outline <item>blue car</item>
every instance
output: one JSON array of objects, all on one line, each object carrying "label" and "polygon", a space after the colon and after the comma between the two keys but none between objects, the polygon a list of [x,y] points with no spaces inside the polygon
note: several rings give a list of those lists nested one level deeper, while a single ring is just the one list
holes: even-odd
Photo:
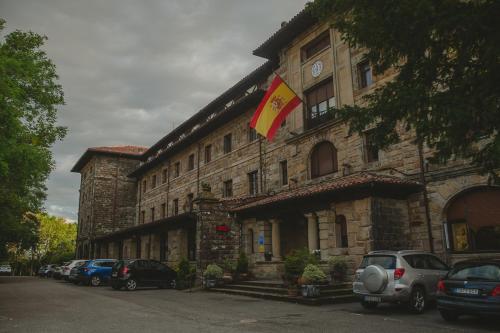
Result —
[{"label": "blue car", "polygon": [[113,266],[117,260],[113,259],[95,259],[87,261],[87,262],[78,268],[78,280],[81,284],[94,286],[95,287],[107,282],[110,280]]},{"label": "blue car", "polygon": [[474,315],[491,316],[496,317],[500,316],[500,259],[485,259],[479,260],[464,261],[456,264],[443,280],[439,281],[437,291],[437,305],[442,317],[447,321],[455,321],[462,315]]}]

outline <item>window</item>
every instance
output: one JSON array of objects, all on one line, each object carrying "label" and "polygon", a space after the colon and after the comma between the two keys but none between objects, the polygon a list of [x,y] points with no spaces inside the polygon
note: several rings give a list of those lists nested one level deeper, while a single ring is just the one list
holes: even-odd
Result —
[{"label": "window", "polygon": [[161,217],[162,219],[166,217],[166,204],[164,203],[162,204],[161,205]]},{"label": "window", "polygon": [[288,184],[288,178],[287,161],[285,160],[280,162],[280,171],[281,185],[283,186]]},{"label": "window", "polygon": [[247,245],[251,254],[253,254],[255,253],[254,244],[254,233],[253,229],[248,229],[247,237]]},{"label": "window", "polygon": [[141,211],[140,219],[140,223],[143,224],[145,223],[145,211],[143,211],[145,210]]},{"label": "window", "polygon": [[225,154],[226,154],[232,151],[232,134],[230,133],[226,135],[225,134],[223,141],[223,150]]},{"label": "window", "polygon": [[258,176],[257,171],[252,171],[254,172],[248,173],[249,187],[249,194],[252,195],[256,195],[258,192]]},{"label": "window", "polygon": [[193,209],[193,201],[194,197],[193,193],[191,193],[187,195],[186,200],[187,211],[191,212]]},{"label": "window", "polygon": [[343,248],[347,248],[348,246],[348,242],[347,225],[345,216],[341,215],[337,216],[336,215],[335,226],[335,231],[337,243],[337,247]]},{"label": "window", "polygon": [[207,145],[205,146],[204,157],[205,163],[207,163],[211,161],[212,155],[212,145]]},{"label": "window", "polygon": [[336,107],[336,101],[334,96],[333,79],[330,78],[306,92],[305,93],[305,97],[307,105],[306,112],[306,124],[307,128],[313,128],[320,125],[326,121],[334,118],[334,113],[331,109]]},{"label": "window", "polygon": [[162,184],[165,184],[167,181],[168,173],[168,169],[163,169],[162,172]]},{"label": "window", "polygon": [[175,178],[179,177],[180,173],[180,162],[176,162],[174,165],[174,173],[173,177]]},{"label": "window", "polygon": [[142,187],[143,193],[147,192],[146,191],[147,185],[147,181],[145,180],[143,180]]},{"label": "window", "polygon": [[152,176],[152,181],[151,188],[155,188],[156,186],[157,180],[157,176],[155,175]]},{"label": "window", "polygon": [[500,251],[500,211],[498,208],[500,201],[500,189],[492,187],[480,187],[461,193],[452,200],[447,209],[447,224],[445,227],[445,235],[448,247],[455,252]]},{"label": "window", "polygon": [[364,256],[359,268],[363,269],[371,265],[379,265],[383,267],[385,269],[395,269],[396,267],[396,257],[391,255],[367,255],[369,256]]},{"label": "window", "polygon": [[155,221],[155,209],[153,206],[150,210],[151,214],[151,222]]},{"label": "window", "polygon": [[231,197],[233,196],[232,181],[233,180],[228,180],[223,183],[223,197]]},{"label": "window", "polygon": [[373,131],[371,131],[364,134],[365,159],[367,163],[379,161],[379,150],[378,146],[374,143],[373,139],[374,135]]},{"label": "window", "polygon": [[174,199],[172,205],[173,205],[172,214],[174,215],[178,215],[179,211],[178,209],[179,205],[179,203],[178,199]]},{"label": "window", "polygon": [[308,60],[308,59],[330,46],[330,40],[329,31],[325,31],[325,32],[318,36],[317,38],[310,42],[302,48],[301,53],[301,60],[304,61]]},{"label": "window", "polygon": [[194,154],[190,154],[188,158],[188,171],[193,170],[195,166],[195,161]]},{"label": "window", "polygon": [[358,82],[360,90],[361,89],[370,86],[372,83],[372,72],[371,67],[368,60],[365,60],[357,64],[358,78]]},{"label": "window", "polygon": [[257,133],[255,129],[250,127],[250,124],[248,124],[248,140],[249,142],[253,142],[253,141],[257,140]]},{"label": "window", "polygon": [[334,146],[329,142],[323,142],[316,145],[313,149],[311,155],[311,178],[315,178],[329,174],[338,171],[337,152]]}]

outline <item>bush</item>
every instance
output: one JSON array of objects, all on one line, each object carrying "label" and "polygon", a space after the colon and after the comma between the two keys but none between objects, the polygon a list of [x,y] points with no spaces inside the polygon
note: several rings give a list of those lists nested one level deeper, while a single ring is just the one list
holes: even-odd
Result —
[{"label": "bush", "polygon": [[320,284],[324,283],[327,279],[326,275],[321,269],[319,266],[312,264],[308,264],[305,268],[303,273],[302,276],[304,284]]},{"label": "bush", "polygon": [[223,266],[224,271],[229,273],[232,274],[236,272],[237,267],[237,263],[233,260],[226,258],[224,261],[222,266]]},{"label": "bush", "polygon": [[293,250],[290,254],[285,257],[285,278],[289,283],[293,284],[297,284],[297,279],[301,276],[307,264],[317,264],[317,259],[315,255],[309,253],[309,249],[305,248],[298,250]]},{"label": "bush", "polygon": [[204,272],[204,274],[205,278],[210,279],[221,279],[223,276],[224,272],[222,268],[215,264],[209,264]]},{"label": "bush", "polygon": [[239,258],[238,258],[236,270],[238,274],[244,274],[248,272],[248,259],[245,253],[246,252],[240,252]]},{"label": "bush", "polygon": [[186,258],[183,258],[179,263],[176,270],[177,274],[176,285],[178,289],[183,289],[190,288],[193,286],[196,275],[196,271],[194,267],[191,267],[190,263],[189,262]]},{"label": "bush", "polygon": [[345,274],[347,270],[348,267],[347,262],[345,258],[340,256],[334,256],[336,257],[331,257],[328,262],[331,271],[336,273]]}]

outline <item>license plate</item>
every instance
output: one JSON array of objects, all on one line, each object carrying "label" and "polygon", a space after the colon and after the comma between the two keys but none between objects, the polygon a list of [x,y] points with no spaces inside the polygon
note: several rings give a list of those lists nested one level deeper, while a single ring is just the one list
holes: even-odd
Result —
[{"label": "license plate", "polygon": [[479,295],[479,291],[480,290],[476,289],[460,288],[456,288],[452,291],[454,291],[454,293],[465,295]]},{"label": "license plate", "polygon": [[380,297],[372,296],[364,296],[364,301],[369,302],[374,302],[379,303],[381,302],[381,298]]},{"label": "license plate", "polygon": [[112,277],[117,277],[117,272],[113,272],[112,275]]}]

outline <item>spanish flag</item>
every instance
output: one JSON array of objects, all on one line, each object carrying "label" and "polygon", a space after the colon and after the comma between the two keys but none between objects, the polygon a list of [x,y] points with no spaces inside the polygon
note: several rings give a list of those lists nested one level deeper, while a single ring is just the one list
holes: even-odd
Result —
[{"label": "spanish flag", "polygon": [[266,137],[270,141],[272,140],[276,132],[283,121],[290,112],[302,102],[302,101],[295,93],[282,79],[279,75],[276,75],[265,95],[263,99],[257,108],[255,113],[250,123],[250,127],[254,128],[257,132]]}]

